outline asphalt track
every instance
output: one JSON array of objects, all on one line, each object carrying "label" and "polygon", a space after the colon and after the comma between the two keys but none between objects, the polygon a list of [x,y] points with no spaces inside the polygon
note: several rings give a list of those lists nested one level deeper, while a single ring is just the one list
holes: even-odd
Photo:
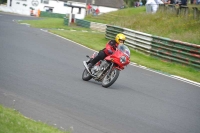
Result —
[{"label": "asphalt track", "polygon": [[44,122],[64,130],[73,130],[73,133],[200,133],[200,87],[197,85],[193,85],[170,77],[137,67],[129,65],[125,70],[121,72],[117,81],[109,88],[102,88],[100,83],[92,80],[88,82],[82,81],[81,76],[83,69],[82,61],[86,59],[85,55],[94,52],[77,44],[36,28],[32,28],[26,25],[21,25],[12,20],[35,19],[37,18],[0,13],[0,104],[17,109],[25,116],[35,120]]}]

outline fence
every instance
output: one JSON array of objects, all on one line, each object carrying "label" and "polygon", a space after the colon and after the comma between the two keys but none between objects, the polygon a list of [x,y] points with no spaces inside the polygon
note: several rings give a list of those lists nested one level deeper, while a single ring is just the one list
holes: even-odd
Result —
[{"label": "fence", "polygon": [[102,32],[106,32],[106,24],[97,23],[95,22],[91,22],[90,27],[92,30],[96,30]]},{"label": "fence", "polygon": [[67,25],[68,27],[69,23],[69,18],[68,17],[64,17],[64,25]]},{"label": "fence", "polygon": [[90,24],[91,22],[84,20],[80,19],[76,19],[76,24],[79,26],[87,28],[90,28]]},{"label": "fence", "polygon": [[88,21],[80,19],[76,19],[76,24],[79,26],[83,27],[88,28],[102,32],[105,32],[106,30],[106,24],[104,24],[93,22]]},{"label": "fence", "polygon": [[196,7],[192,7],[193,11],[194,19],[200,19],[200,10]]},{"label": "fence", "polygon": [[[194,19],[200,19],[200,9],[199,11],[198,7],[191,7],[180,5],[181,6],[174,4],[160,4],[155,6],[158,6],[158,10],[162,12],[168,12],[176,14],[178,16],[188,17],[189,15],[190,13],[192,17],[193,16]],[[148,4],[146,6],[146,12],[148,13],[152,13],[153,11],[153,6],[154,6],[156,5]]]},{"label": "fence", "polygon": [[168,38],[165,38],[157,36],[152,36],[152,35],[136,31],[125,28],[123,28],[116,26],[107,25],[106,32],[106,38],[109,39],[114,39],[115,35],[118,33],[122,33],[126,35],[127,37],[127,41],[126,39],[125,44],[133,48],[149,54],[169,61],[176,62],[191,66],[200,69],[200,45],[197,45],[185,42],[178,41],[176,40],[172,40]]},{"label": "fence", "polygon": [[125,44],[132,47],[133,48],[137,50],[141,51],[145,53],[150,53],[151,46],[152,36],[149,34],[144,33],[132,30],[125,28],[124,29],[123,35],[124,34],[125,34],[127,38],[126,41],[126,43]]},{"label": "fence", "polygon": [[123,28],[115,26],[107,25],[106,32],[106,38],[109,39],[114,39],[117,33],[122,33],[124,31]]},{"label": "fence", "polygon": [[153,40],[151,46],[152,44],[151,54],[160,58],[163,58],[167,60],[184,64],[192,66],[198,68],[200,68],[200,45],[190,44],[192,43],[183,42],[175,40],[171,40],[167,38],[157,37],[159,36],[153,36]]},{"label": "fence", "polygon": [[62,18],[66,17],[66,14],[64,14],[54,13],[41,11],[40,13],[40,17],[45,17],[58,18]]}]

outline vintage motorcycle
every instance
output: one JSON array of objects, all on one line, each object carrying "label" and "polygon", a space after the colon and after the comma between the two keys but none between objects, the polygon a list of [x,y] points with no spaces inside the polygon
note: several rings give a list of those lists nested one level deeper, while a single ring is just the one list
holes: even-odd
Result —
[{"label": "vintage motorcycle", "polygon": [[121,70],[123,70],[125,66],[127,66],[130,62],[130,51],[128,47],[124,45],[118,45],[117,49],[116,50],[113,54],[108,56],[103,60],[101,60],[94,65],[91,69],[91,70],[88,69],[88,65],[90,62],[98,53],[95,52],[90,58],[87,54],[87,56],[85,57],[89,58],[87,61],[83,61],[83,64],[85,68],[82,74],[82,78],[84,81],[88,81],[93,78],[95,80],[99,82],[102,82],[102,86],[106,88],[112,85],[117,79]]}]

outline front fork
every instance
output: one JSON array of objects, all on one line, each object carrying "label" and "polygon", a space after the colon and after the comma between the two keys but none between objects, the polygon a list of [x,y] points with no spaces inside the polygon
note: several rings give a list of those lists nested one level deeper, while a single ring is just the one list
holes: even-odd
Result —
[{"label": "front fork", "polygon": [[116,66],[114,66],[115,65],[112,61],[111,64],[111,65],[109,70],[107,74],[108,75],[110,75],[112,71],[113,67],[113,66],[116,68],[114,69],[122,70],[122,69]]},{"label": "front fork", "polygon": [[111,72],[114,64],[115,63],[111,62],[111,65],[107,75],[110,75]]}]

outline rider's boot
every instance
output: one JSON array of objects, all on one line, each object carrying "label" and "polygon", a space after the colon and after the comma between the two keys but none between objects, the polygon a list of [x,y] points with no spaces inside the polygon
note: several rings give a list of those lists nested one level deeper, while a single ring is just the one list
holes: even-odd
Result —
[{"label": "rider's boot", "polygon": [[92,63],[89,63],[88,66],[89,71],[91,71],[92,67],[93,67]]}]

